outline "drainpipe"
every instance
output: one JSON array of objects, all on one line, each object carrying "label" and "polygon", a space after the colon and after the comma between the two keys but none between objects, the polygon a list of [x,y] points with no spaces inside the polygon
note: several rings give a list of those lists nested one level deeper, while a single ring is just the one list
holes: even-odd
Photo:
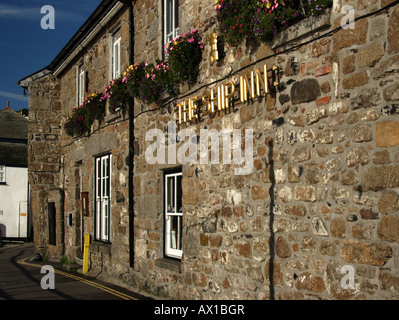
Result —
[{"label": "drainpipe", "polygon": [[269,178],[271,182],[271,185],[269,189],[270,203],[270,210],[269,214],[270,218],[269,223],[270,236],[269,241],[269,252],[270,256],[269,265],[269,280],[270,300],[275,300],[274,274],[275,245],[274,219],[274,212],[275,204],[274,197],[275,187],[276,181],[274,171],[274,162],[273,157],[274,147],[274,143],[273,139],[267,139],[266,143],[269,147],[269,161],[270,167],[269,174]]},{"label": "drainpipe", "polygon": [[[135,254],[134,249],[134,195],[133,188],[134,166],[134,102],[134,98],[131,98],[129,105],[128,111],[129,125],[129,147],[128,164],[129,172],[128,183],[129,203],[129,255],[130,267],[134,268],[134,258]],[[132,65],[134,61],[134,28],[133,7],[133,3],[131,0],[128,2],[129,8],[129,65]]]},{"label": "drainpipe", "polygon": [[64,217],[65,211],[64,213],[65,205],[65,189],[59,189],[60,195],[60,207],[62,220],[61,221],[61,228],[62,232],[61,234],[62,252],[62,256],[64,256],[66,252],[66,248],[65,239],[66,241],[65,232],[65,221]]}]

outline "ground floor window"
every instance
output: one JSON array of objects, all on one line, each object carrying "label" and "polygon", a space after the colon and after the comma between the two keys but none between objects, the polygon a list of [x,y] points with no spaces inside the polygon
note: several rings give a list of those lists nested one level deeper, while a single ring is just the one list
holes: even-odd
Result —
[{"label": "ground floor window", "polygon": [[111,156],[110,154],[95,158],[95,226],[95,238],[98,240],[108,242],[110,241],[110,194],[111,188],[110,181],[111,167],[110,169],[111,161]]},{"label": "ground floor window", "polygon": [[165,174],[165,197],[164,201],[165,205],[165,254],[168,257],[181,259],[182,255],[182,220],[183,216],[182,209],[182,171],[171,173]]}]

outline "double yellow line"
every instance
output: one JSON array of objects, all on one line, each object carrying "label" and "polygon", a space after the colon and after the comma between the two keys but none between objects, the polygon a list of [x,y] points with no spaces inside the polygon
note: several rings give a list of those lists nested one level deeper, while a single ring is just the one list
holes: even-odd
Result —
[{"label": "double yellow line", "polygon": [[[54,270],[55,274],[56,273],[67,277],[81,282],[107,292],[122,299],[127,300],[138,300],[138,299],[131,296],[110,288],[100,284],[72,274],[68,273],[55,269]],[[43,265],[35,264],[26,262],[25,259],[20,259],[18,262],[19,264],[37,267],[42,269]]]}]

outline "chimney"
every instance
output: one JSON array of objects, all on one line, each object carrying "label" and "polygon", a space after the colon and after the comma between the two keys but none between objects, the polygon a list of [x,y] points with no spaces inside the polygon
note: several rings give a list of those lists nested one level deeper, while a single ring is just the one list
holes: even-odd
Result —
[{"label": "chimney", "polygon": [[7,108],[5,109],[10,109],[9,102],[8,100],[7,102]]}]

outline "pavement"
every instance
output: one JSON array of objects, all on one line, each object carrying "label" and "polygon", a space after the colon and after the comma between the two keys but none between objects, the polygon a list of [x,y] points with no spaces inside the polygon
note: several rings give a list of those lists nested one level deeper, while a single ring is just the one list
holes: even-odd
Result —
[{"label": "pavement", "polygon": [[[33,243],[7,243],[0,247],[0,300],[151,300],[151,298],[99,280],[95,278],[87,276],[74,272],[65,270],[61,263],[45,261],[29,261],[35,254]],[[45,266],[50,266],[53,268],[43,267]]]}]

